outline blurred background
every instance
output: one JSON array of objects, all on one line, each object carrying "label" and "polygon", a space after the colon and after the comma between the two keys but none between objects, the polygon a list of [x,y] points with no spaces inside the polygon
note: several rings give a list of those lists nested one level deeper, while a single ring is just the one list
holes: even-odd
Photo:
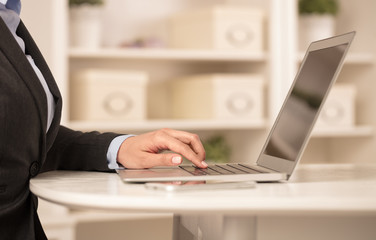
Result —
[{"label": "blurred background", "polygon": [[[30,0],[23,2],[21,16],[44,55],[59,85],[64,101],[63,124],[74,129],[86,131],[94,130],[138,134],[166,127],[198,133],[204,142],[209,161],[224,162],[251,162],[255,161],[304,55],[304,51],[312,41],[355,30],[357,34],[338,80],[324,108],[301,163],[374,163],[376,141],[374,137],[376,124],[375,102],[376,76],[375,42],[376,2],[372,0],[347,1],[343,0],[284,0],[179,0],[139,1],[125,0]],[[40,209],[42,221],[50,239],[117,239],[119,232],[127,232],[127,239],[171,239],[172,216],[168,214],[126,214],[102,213],[72,210],[42,202]],[[56,219],[56,214],[62,215],[61,219]]]}]

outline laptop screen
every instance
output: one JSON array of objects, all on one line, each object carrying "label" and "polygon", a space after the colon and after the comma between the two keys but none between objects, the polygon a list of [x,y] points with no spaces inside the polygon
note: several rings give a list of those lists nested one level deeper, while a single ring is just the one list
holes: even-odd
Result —
[{"label": "laptop screen", "polygon": [[265,150],[265,154],[293,161],[297,159],[298,155],[315,119],[321,104],[328,90],[339,65],[346,50],[348,44],[344,44],[336,46],[309,52],[297,78],[294,86],[285,104],[284,108],[279,117],[278,123],[275,127],[267,145]]},{"label": "laptop screen", "polygon": [[271,131],[257,161],[258,165],[280,172],[287,173],[289,178],[292,173],[302,154],[307,144],[315,122],[332,85],[333,85],[341,69],[345,57],[351,43],[355,35],[355,31],[345,34],[314,42],[309,47],[303,61]]}]

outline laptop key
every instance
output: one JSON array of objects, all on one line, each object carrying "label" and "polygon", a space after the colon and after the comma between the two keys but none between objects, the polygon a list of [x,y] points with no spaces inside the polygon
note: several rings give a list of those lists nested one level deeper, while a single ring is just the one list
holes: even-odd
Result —
[{"label": "laptop key", "polygon": [[240,170],[246,173],[254,174],[261,173],[261,172],[256,170],[249,167],[243,166],[245,165],[237,164],[227,164],[232,167]]},{"label": "laptop key", "polygon": [[195,176],[209,175],[206,172],[202,171],[203,170],[194,166],[180,166],[180,168]]},{"label": "laptop key", "polygon": [[204,172],[208,175],[220,175],[221,173],[212,169],[213,168],[209,167],[204,169],[199,169]]},{"label": "laptop key", "polygon": [[229,164],[223,164],[218,166],[220,167],[227,170],[228,171],[234,172],[232,173],[234,174],[245,174],[249,173],[241,169],[237,168],[234,167]]},{"label": "laptop key", "polygon": [[181,166],[179,167],[193,175],[197,176],[208,175],[221,175],[226,174],[224,175],[233,174],[240,174],[255,173],[259,173],[248,168],[240,166],[236,164],[218,164],[214,165],[210,165],[206,168],[199,168],[196,166]]},{"label": "laptop key", "polygon": [[221,174],[235,174],[235,171],[234,171],[227,169],[224,168],[219,165],[212,165],[214,166],[209,166],[208,168],[220,173]]},{"label": "laptop key", "polygon": [[266,171],[266,170],[261,168],[261,167],[255,165],[239,164],[239,165],[244,167],[255,171],[261,173],[270,173],[274,171]]}]

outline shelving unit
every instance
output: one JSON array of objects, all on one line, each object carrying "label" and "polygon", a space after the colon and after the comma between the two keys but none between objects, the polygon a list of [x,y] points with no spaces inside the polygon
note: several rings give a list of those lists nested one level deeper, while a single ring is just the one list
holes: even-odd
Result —
[{"label": "shelving unit", "polygon": [[[147,71],[152,72],[151,84],[157,84],[181,75],[188,74],[218,72],[224,69],[234,69],[241,72],[253,72],[256,68],[256,71],[266,75],[266,70],[269,66],[269,59],[272,54],[268,52],[255,53],[242,51],[216,50],[198,50],[166,49],[134,49],[106,47],[102,49],[89,50],[81,49],[70,49],[68,52],[68,58],[69,62],[78,63],[80,68],[87,63],[87,67],[91,63],[95,66],[99,66],[98,62],[111,62],[118,67],[121,66],[130,66],[136,69],[143,68]],[[220,132],[232,130],[264,130],[268,125],[268,119],[264,119],[251,121],[240,120],[236,121],[216,120],[179,120],[167,118],[169,114],[163,109],[168,103],[168,99],[162,99],[159,104],[154,104],[161,106],[158,113],[151,113],[148,119],[144,121],[132,122],[128,121],[124,122],[95,122],[71,121],[68,116],[66,124],[73,128],[83,130],[89,130],[96,129],[101,131],[144,132],[166,127],[183,130],[191,131]],[[163,68],[158,72],[153,72],[156,63]],[[218,0],[210,4],[226,2]],[[72,67],[77,69],[77,64]],[[196,5],[203,5],[197,2]],[[224,70],[230,73],[231,70]],[[69,114],[69,109],[65,112]],[[265,78],[266,83],[269,80]]]},{"label": "shelving unit", "polygon": [[[303,58],[303,53],[297,51],[297,0],[289,0],[282,2],[278,0],[261,1],[257,0],[242,1],[238,0],[214,0],[203,3],[199,1],[194,2],[188,1],[184,3],[166,5],[166,10],[157,13],[167,15],[185,8],[192,9],[196,6],[229,3],[255,5],[264,9],[267,20],[266,33],[265,51],[261,53],[250,53],[239,51],[183,50],[173,49],[120,49],[111,46],[96,50],[74,49],[68,47],[69,18],[67,0],[43,0],[45,9],[51,21],[45,21],[45,17],[35,18],[34,14],[24,14],[23,18],[32,32],[36,32],[36,40],[39,44],[47,59],[58,83],[64,99],[63,123],[75,129],[108,131],[113,130],[143,132],[165,127],[187,130],[212,132],[235,131],[242,135],[241,130],[250,131],[254,130],[267,132],[277,113],[297,69],[297,63]],[[227,71],[254,72],[262,73],[265,77],[267,91],[265,116],[264,120],[251,122],[241,121],[228,122],[224,121],[196,120],[176,120],[168,118],[161,106],[160,116],[153,111],[151,118],[140,122],[92,122],[72,121],[69,116],[70,106],[69,86],[71,85],[70,72],[76,68],[91,66],[96,67],[114,65],[118,67],[127,66],[142,68],[157,65],[164,68],[161,75],[156,74],[155,79],[151,79],[154,83],[162,81],[170,73],[172,77],[185,73],[195,73],[195,68],[200,72],[208,72],[223,68]],[[350,129],[332,129],[328,130],[320,129],[315,130],[314,137],[337,138],[373,136],[373,124],[362,118],[359,124]],[[374,53],[358,46],[357,50],[351,50],[345,62],[344,71],[349,67],[358,71],[375,63]],[[347,2],[341,0],[341,5],[345,5],[343,12],[350,8]],[[143,3],[133,3],[136,10]],[[347,28],[340,24],[339,29],[344,32]],[[28,3],[24,3],[24,9],[31,8]],[[339,16],[339,22],[344,21],[345,17]],[[130,35],[135,34],[135,29],[130,29]],[[130,1],[127,6],[132,7]],[[47,34],[40,34],[42,30]],[[147,19],[147,13],[143,13]],[[365,41],[364,37],[360,41]]]},{"label": "shelving unit", "polygon": [[[69,50],[69,58],[79,61],[101,60],[118,61],[128,60],[163,61],[180,61],[184,62],[195,61],[232,62],[257,63],[265,64],[268,60],[266,53],[252,53],[232,51],[190,50],[162,49],[124,49],[108,48],[92,50],[80,49],[75,48]],[[167,127],[185,130],[230,130],[253,129],[267,129],[267,124],[266,120],[245,121],[244,120],[236,121],[214,120],[181,120],[160,119],[156,120],[149,120],[133,122],[95,122],[71,121],[69,125],[74,129],[87,130],[98,129],[102,131],[111,131],[118,130],[142,132],[143,131],[149,131],[169,126]],[[355,126],[350,128],[346,128],[316,129],[312,137],[341,137],[370,136],[373,132],[371,126]],[[372,53],[350,53],[345,61],[345,65],[368,65],[373,63],[374,59]],[[304,53],[300,53],[298,57],[298,63],[303,58]]]}]

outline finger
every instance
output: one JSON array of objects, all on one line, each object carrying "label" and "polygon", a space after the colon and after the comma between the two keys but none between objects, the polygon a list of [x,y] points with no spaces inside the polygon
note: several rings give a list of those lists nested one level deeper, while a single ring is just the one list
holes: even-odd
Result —
[{"label": "finger", "polygon": [[149,168],[157,166],[176,166],[181,164],[183,160],[181,155],[174,153],[165,153],[157,154],[149,153],[147,156],[147,161],[143,164],[144,166],[144,168]]},{"label": "finger", "polygon": [[149,168],[157,166],[176,166],[181,164],[183,160],[182,156],[176,153],[155,153],[143,152],[137,156],[138,161],[127,161],[122,164],[125,167],[131,169],[140,169]]},{"label": "finger", "polygon": [[205,153],[201,153],[199,156],[191,147],[191,146],[180,140],[168,134],[167,133],[166,131],[162,131],[157,138],[157,143],[161,143],[161,146],[163,146],[170,150],[183,155],[184,156],[198,167],[205,168],[207,167],[207,165],[204,161],[204,159]]},{"label": "finger", "polygon": [[175,130],[169,129],[163,129],[167,134],[190,146],[192,150],[196,153],[198,157],[202,159],[202,161],[205,160],[205,150],[199,137],[197,134],[194,134],[182,131]]}]

